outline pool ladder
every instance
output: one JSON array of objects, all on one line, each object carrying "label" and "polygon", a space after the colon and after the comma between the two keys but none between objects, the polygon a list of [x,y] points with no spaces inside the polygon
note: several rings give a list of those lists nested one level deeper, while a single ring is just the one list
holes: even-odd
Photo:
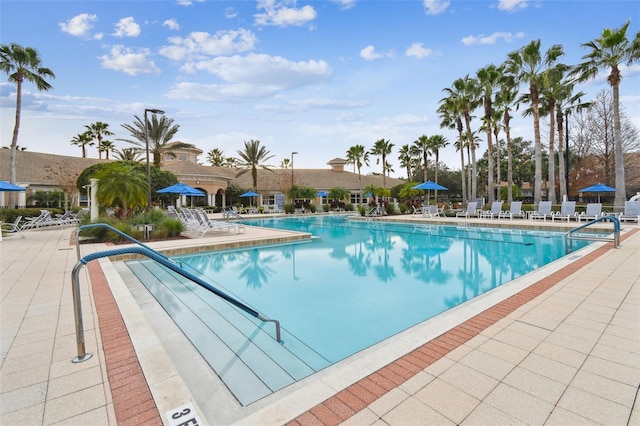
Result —
[{"label": "pool ladder", "polygon": [[[280,321],[269,318],[185,270],[172,260],[135,239],[111,226],[103,223],[97,223],[81,226],[76,231],[76,249],[78,261],[72,271],[72,293],[73,297],[77,348],[77,356],[72,359],[74,363],[82,362],[91,358],[92,354],[86,353],[79,281],[79,274],[82,267],[92,260],[100,258],[125,254],[137,254],[145,256],[155,261],[197,284],[263,322],[274,322],[276,333],[276,341],[282,342],[281,338]],[[92,253],[80,259],[79,235],[82,230],[96,227],[104,227],[116,233],[137,244],[139,247],[128,247]]]},{"label": "pool ladder", "polygon": [[[573,246],[572,241],[575,240],[604,241],[614,242],[614,248],[618,248],[620,245],[620,222],[618,218],[612,215],[605,215],[575,228],[565,233],[565,253],[573,252]],[[614,228],[613,233],[613,237],[608,237],[584,234],[576,234],[576,232],[586,228],[589,226],[599,222],[603,222],[605,221],[609,221],[613,223]]]}]

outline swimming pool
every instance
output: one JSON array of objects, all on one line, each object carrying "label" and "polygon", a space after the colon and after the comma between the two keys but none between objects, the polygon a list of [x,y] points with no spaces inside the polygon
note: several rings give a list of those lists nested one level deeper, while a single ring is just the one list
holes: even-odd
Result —
[{"label": "swimming pool", "polygon": [[283,327],[330,361],[335,362],[394,334],[565,255],[563,233],[505,230],[485,228],[395,224],[355,221],[339,217],[314,217],[277,218],[249,221],[245,224],[308,232],[319,238],[308,244],[296,244],[182,256],[180,261],[196,270],[223,289],[268,316],[280,320]]}]

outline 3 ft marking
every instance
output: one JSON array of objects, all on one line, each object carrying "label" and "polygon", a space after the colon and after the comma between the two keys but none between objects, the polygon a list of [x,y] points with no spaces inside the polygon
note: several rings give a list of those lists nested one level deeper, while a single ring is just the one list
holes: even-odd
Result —
[{"label": "3 ft marking", "polygon": [[169,411],[164,414],[168,420],[168,424],[171,426],[200,426],[204,424],[200,419],[191,402],[186,404]]}]

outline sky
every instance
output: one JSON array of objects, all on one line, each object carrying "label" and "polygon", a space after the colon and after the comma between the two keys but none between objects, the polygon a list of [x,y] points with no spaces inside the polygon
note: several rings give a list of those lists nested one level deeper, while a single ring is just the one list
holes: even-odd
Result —
[{"label": "sky", "polygon": [[[599,37],[605,28],[617,29],[630,20],[629,39],[640,29],[640,3],[635,0],[533,1],[529,0],[461,1],[428,0],[220,1],[193,0],[63,1],[0,0],[0,44],[16,43],[37,49],[44,65],[55,73],[51,91],[39,92],[30,82],[23,85],[21,124],[18,145],[30,151],[81,156],[81,148],[70,144],[73,137],[85,131],[85,126],[98,121],[106,122],[115,135],[110,138],[120,150],[132,145],[116,140],[131,138],[121,124],[132,124],[136,115],[144,119],[144,109],[161,109],[181,127],[173,140],[191,143],[204,151],[199,162],[206,164],[206,153],[216,147],[234,158],[247,140],[257,140],[274,156],[268,163],[277,167],[295,151],[294,167],[324,169],[332,158],[345,158],[348,148],[359,143],[369,150],[379,138],[395,144],[389,160],[395,177],[406,177],[397,160],[397,149],[425,135],[443,134],[451,144],[440,152],[440,159],[451,168],[460,168],[460,157],[453,146],[457,133],[441,128],[437,108],[454,81],[490,64],[501,65],[510,53],[539,38],[543,53],[556,43],[564,47],[563,63],[575,65],[590,51],[581,45]],[[632,122],[640,128],[640,64],[622,67],[621,104]],[[15,120],[16,87],[3,73],[0,77],[0,146],[10,146]],[[512,123],[512,136],[533,140],[533,120],[518,113]],[[576,87],[592,99],[601,91],[609,89],[604,75]],[[373,156],[362,174],[382,171]],[[88,148],[87,157],[98,158],[96,146]],[[487,149],[483,140],[477,158]]]}]

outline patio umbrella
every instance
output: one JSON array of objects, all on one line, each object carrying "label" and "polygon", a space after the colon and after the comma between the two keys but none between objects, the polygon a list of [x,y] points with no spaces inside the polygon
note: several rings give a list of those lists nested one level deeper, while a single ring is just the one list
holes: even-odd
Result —
[{"label": "patio umbrella", "polygon": [[430,181],[427,181],[412,187],[414,189],[428,190],[427,200],[429,202],[426,204],[429,204],[430,192],[430,190],[445,190],[449,189],[445,187],[429,180]]},{"label": "patio umbrella", "polygon": [[0,180],[0,192],[9,192],[26,191],[26,189],[22,187],[13,184],[9,182],[3,181]]},{"label": "patio umbrella", "polygon": [[172,185],[168,187],[155,191],[158,193],[169,193],[182,195],[195,196],[205,196],[205,194],[201,191],[186,184],[180,182],[180,183]]},{"label": "patio umbrella", "polygon": [[328,196],[328,193],[324,191],[320,191],[315,195],[319,197],[324,197]]},{"label": "patio umbrella", "polygon": [[616,189],[601,183],[597,183],[597,184],[591,186],[580,190],[578,191],[579,193],[588,192],[593,192],[598,194],[598,203],[600,203],[600,193],[607,192],[616,192]]},{"label": "patio umbrella", "polygon": [[[252,191],[248,191],[240,195],[239,197],[254,197],[259,196],[259,194]],[[250,205],[252,205],[252,200],[250,200]]]}]

